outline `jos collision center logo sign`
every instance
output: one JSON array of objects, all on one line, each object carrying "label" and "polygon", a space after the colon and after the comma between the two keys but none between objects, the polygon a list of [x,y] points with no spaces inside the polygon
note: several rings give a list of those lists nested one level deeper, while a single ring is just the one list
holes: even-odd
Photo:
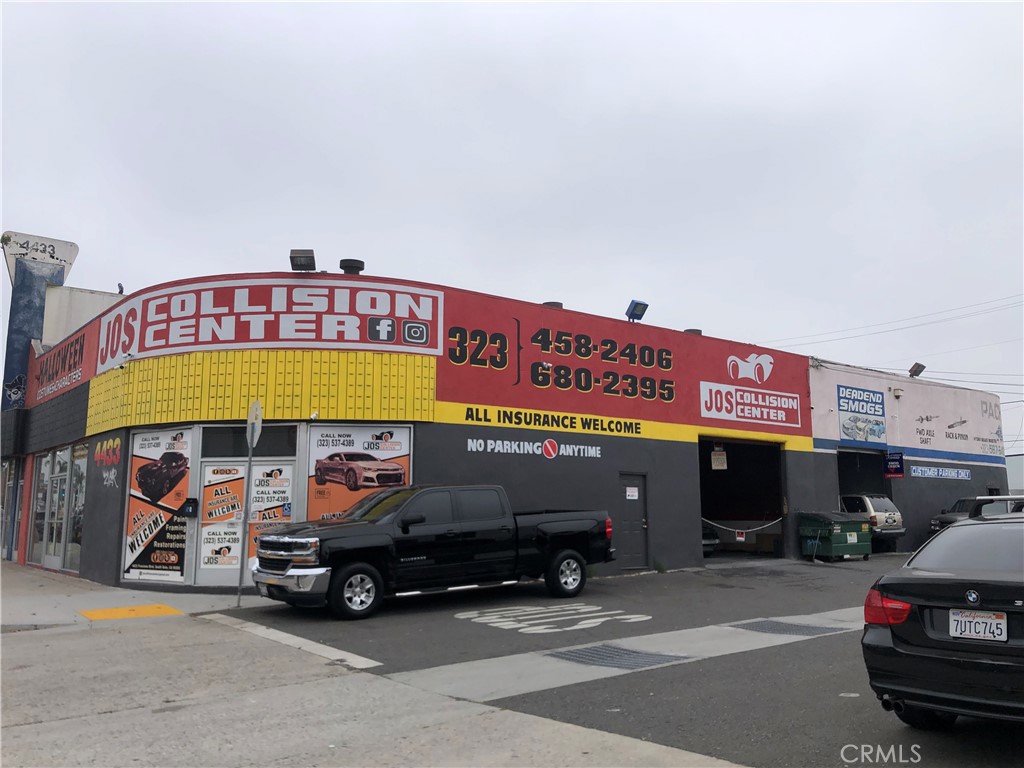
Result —
[{"label": "jos collision center logo sign", "polygon": [[593,445],[565,444],[560,444],[555,440],[550,438],[543,441],[526,441],[482,439],[474,439],[470,438],[467,442],[467,452],[476,453],[488,453],[533,455],[542,456],[548,459],[554,459],[561,456],[568,457],[601,459],[601,447]]},{"label": "jos collision center logo sign", "polygon": [[192,351],[261,348],[317,348],[442,354],[443,293],[417,287],[333,278],[282,278],[278,280],[214,279],[171,287],[161,287],[132,297],[103,316],[100,325],[98,372],[106,371],[131,358]]}]

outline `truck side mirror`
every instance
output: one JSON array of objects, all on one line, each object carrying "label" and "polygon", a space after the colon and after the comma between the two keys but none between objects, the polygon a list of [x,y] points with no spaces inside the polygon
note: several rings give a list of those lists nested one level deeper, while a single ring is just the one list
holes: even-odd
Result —
[{"label": "truck side mirror", "polygon": [[404,533],[408,533],[410,525],[423,524],[426,520],[424,515],[420,513],[413,513],[404,517],[401,522],[401,528]]}]

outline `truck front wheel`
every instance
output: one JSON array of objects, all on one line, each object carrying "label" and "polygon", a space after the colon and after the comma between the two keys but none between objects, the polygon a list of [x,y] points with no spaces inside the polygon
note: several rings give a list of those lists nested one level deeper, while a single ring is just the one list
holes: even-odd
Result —
[{"label": "truck front wheel", "polygon": [[383,599],[382,579],[378,570],[368,563],[352,563],[340,567],[332,576],[327,598],[328,605],[334,617],[344,619],[361,619],[369,617],[378,609]]},{"label": "truck front wheel", "polygon": [[582,591],[586,582],[586,563],[580,554],[573,550],[562,550],[553,557],[545,574],[545,581],[548,592],[555,597],[565,598],[574,597]]}]

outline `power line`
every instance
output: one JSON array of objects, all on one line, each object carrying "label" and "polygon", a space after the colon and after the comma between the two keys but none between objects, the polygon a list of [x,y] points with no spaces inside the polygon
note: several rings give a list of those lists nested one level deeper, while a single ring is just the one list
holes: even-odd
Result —
[{"label": "power line", "polygon": [[990,384],[1005,386],[1013,386],[1024,387],[1024,382],[1018,384],[1014,382],[1000,381],[990,381],[973,379],[953,378],[936,377],[928,376],[930,377],[921,376],[921,380],[961,383]]},{"label": "power line", "polygon": [[885,330],[821,340],[804,342],[793,344],[777,344],[776,346],[783,348],[789,348],[831,343],[839,341],[877,335],[936,324],[988,314],[1017,307],[1024,306],[1024,301],[1014,304],[983,311],[975,312],[943,319],[897,327]]},{"label": "power line", "polygon": [[[973,351],[978,349],[1010,343],[1024,341],[1024,337],[1020,337],[986,344],[974,345],[970,347],[941,351],[936,352],[920,353],[916,355],[916,359],[924,359],[930,357],[960,352],[967,351]],[[907,358],[905,357],[882,362],[893,362],[902,361]],[[880,366],[871,366],[877,368]]]},{"label": "power line", "polygon": [[[890,321],[813,334],[769,340],[763,344],[769,344],[787,341],[825,336],[870,328],[929,317],[947,313],[1013,299],[1020,299],[1024,294],[1014,294],[1014,295],[939,311]],[[994,308],[987,311],[997,311],[1019,305],[1010,305],[1006,307]]]},{"label": "power line", "polygon": [[[929,368],[931,374],[945,374],[971,376],[992,376],[1015,377],[1024,378],[1024,373],[1005,373],[985,372],[945,371],[938,370],[932,371]],[[877,366],[869,366],[882,370],[900,372],[903,370],[899,368]]]}]

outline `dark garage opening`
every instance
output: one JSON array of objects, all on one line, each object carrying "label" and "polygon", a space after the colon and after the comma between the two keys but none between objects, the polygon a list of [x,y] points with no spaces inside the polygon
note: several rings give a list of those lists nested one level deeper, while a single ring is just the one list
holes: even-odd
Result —
[{"label": "dark garage opening", "polygon": [[838,474],[840,494],[882,494],[891,497],[891,481],[884,478],[886,458],[882,452],[840,451],[837,454]]},{"label": "dark garage opening", "polygon": [[[739,551],[784,556],[781,521],[761,529],[782,517],[782,486],[781,449],[778,444],[705,439],[698,442],[700,472],[701,514],[705,521],[710,521],[719,541],[716,550]],[[745,531],[742,542],[733,530]]]}]

